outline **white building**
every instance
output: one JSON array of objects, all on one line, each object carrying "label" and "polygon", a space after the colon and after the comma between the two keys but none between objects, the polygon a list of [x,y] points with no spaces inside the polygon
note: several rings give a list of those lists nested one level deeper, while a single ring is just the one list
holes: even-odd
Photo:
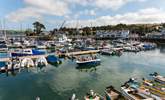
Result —
[{"label": "white building", "polygon": [[102,31],[97,31],[96,33],[96,37],[105,38],[127,38],[129,35],[130,31],[128,30],[112,31],[106,31],[100,30]]}]

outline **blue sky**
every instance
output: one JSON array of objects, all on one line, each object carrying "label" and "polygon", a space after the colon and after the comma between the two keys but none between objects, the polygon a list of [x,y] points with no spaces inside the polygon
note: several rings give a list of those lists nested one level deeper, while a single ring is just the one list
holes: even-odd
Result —
[{"label": "blue sky", "polygon": [[[64,26],[69,27],[79,27],[90,26],[91,24],[94,26],[105,25],[109,25],[109,24],[113,25],[121,23],[129,24],[144,23],[158,23],[165,22],[165,0],[1,0],[0,3],[0,16],[1,24],[4,20],[5,21],[5,25],[7,29],[20,29],[20,25],[24,29],[28,28],[32,28],[32,23],[37,20],[38,21],[42,22],[46,26],[47,30],[49,30],[55,28],[59,28],[60,24],[65,20],[66,20],[66,22]],[[2,29],[4,25],[1,25],[0,29]]]}]

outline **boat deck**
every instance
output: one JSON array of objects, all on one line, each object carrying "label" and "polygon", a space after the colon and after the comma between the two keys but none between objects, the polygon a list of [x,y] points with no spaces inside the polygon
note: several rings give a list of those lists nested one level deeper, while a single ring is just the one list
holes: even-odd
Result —
[{"label": "boat deck", "polygon": [[119,95],[119,94],[113,91],[109,92],[111,93],[106,92],[108,96],[112,98],[112,100],[115,100]]},{"label": "boat deck", "polygon": [[140,87],[149,89],[151,93],[161,97],[165,98],[165,92],[159,90],[149,86],[143,85]]}]

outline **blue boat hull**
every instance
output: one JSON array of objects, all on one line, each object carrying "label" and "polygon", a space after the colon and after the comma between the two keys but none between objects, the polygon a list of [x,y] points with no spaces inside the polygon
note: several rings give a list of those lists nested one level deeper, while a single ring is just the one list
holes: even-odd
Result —
[{"label": "blue boat hull", "polygon": [[11,53],[11,56],[14,57],[19,56],[19,57],[23,56],[27,56],[38,55],[44,55],[46,53],[44,51],[32,50],[32,54],[21,53],[17,53],[15,52]]},{"label": "blue boat hull", "polygon": [[13,57],[20,56],[18,57],[23,56],[29,56],[33,54],[28,54],[16,53],[11,53],[12,58]]},{"label": "blue boat hull", "polygon": [[76,63],[80,66],[93,66],[100,65],[100,61],[93,61],[91,62],[80,63]]},{"label": "blue boat hull", "polygon": [[62,61],[57,57],[53,55],[50,55],[46,58],[49,64],[56,65],[62,63]]},{"label": "blue boat hull", "polygon": [[0,68],[3,67],[7,66],[6,65],[6,62],[0,62]]}]

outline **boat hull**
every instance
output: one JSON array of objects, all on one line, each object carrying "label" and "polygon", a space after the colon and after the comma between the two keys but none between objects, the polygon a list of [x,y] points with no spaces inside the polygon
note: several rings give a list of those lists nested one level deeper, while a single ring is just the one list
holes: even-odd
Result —
[{"label": "boat hull", "polygon": [[33,54],[29,54],[17,53],[11,53],[12,58],[13,57],[20,56],[31,56]]},{"label": "boat hull", "polygon": [[48,63],[52,65],[56,65],[55,66],[62,63],[62,61],[57,57],[53,55],[50,55],[46,58]]},{"label": "boat hull", "polygon": [[11,55],[12,57],[21,56],[27,56],[40,55],[44,55],[46,53],[44,51],[32,50],[32,51],[31,55],[30,53],[24,53],[16,52],[12,52]]},{"label": "boat hull", "polygon": [[101,61],[99,60],[92,60],[94,61],[82,62],[77,62],[78,66],[93,66],[100,65]]}]

